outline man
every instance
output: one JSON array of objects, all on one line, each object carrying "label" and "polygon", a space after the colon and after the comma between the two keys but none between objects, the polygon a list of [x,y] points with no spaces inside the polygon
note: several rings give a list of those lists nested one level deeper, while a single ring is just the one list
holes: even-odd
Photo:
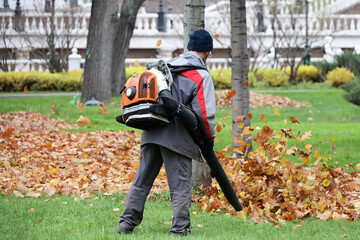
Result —
[{"label": "man", "polygon": [[[192,159],[202,161],[201,154],[199,148],[192,138],[189,132],[180,120],[175,117],[171,117],[167,126],[143,131],[141,143],[141,150],[140,163],[136,176],[128,193],[125,203],[124,212],[120,219],[118,233],[128,233],[141,223],[143,216],[144,206],[147,196],[162,165],[164,163],[171,195],[171,201],[173,209],[173,217],[172,226],[169,233],[175,235],[186,235],[190,233],[190,216],[189,211],[192,192],[191,185]],[[210,75],[206,68],[205,61],[213,51],[213,40],[211,36],[207,31],[202,29],[194,31],[191,35],[187,47],[189,51],[185,55],[171,59],[168,63],[170,70],[182,68],[185,71],[173,76],[174,81],[171,87],[171,93],[173,98],[177,101],[192,109],[198,118],[204,134],[209,141],[200,147],[209,151],[212,151],[215,134],[215,112],[216,108],[214,86]]]}]

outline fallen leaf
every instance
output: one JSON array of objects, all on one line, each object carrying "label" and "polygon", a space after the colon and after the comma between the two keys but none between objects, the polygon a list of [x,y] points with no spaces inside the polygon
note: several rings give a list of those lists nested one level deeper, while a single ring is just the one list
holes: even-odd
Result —
[{"label": "fallen leaf", "polygon": [[275,115],[280,116],[280,112],[278,108],[274,108],[274,110],[273,110]]},{"label": "fallen leaf", "polygon": [[299,121],[295,119],[296,118],[292,116],[290,117],[289,117],[292,123],[296,123],[300,124],[300,122]]},{"label": "fallen leaf", "polygon": [[113,208],[114,213],[115,212],[119,212],[121,210],[118,208]]}]

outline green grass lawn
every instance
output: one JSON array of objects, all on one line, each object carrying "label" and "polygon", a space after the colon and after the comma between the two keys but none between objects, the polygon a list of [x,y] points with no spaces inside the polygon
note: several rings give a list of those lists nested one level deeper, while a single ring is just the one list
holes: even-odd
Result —
[{"label": "green grass lawn", "polygon": [[[20,198],[12,196],[0,196],[0,217],[1,221],[0,228],[1,239],[101,239],[179,239],[169,236],[168,232],[171,226],[172,214],[170,201],[147,201],[142,224],[131,235],[120,235],[116,233],[118,218],[118,214],[122,214],[124,195],[104,196],[100,195],[84,200],[79,200],[75,197],[63,196],[58,196],[39,198]],[[271,224],[255,224],[250,220],[244,221],[239,218],[222,214],[199,213],[194,204],[191,208],[192,234],[185,239],[240,239],[253,240],[265,239],[269,240],[288,239],[358,239],[360,231],[360,222],[328,221],[323,222],[312,218],[307,219],[303,222],[296,220],[279,227],[275,227]],[[113,212],[114,208],[119,208],[120,212]]]},{"label": "green grass lawn", "polygon": [[[0,233],[1,239],[173,239],[168,234],[172,215],[170,202],[158,199],[147,202],[143,224],[135,230],[134,234],[123,236],[116,235],[118,215],[123,209],[124,195],[103,196],[99,195],[88,199],[77,201],[76,196],[59,196],[36,198],[23,198],[12,196],[4,196],[0,193]],[[272,92],[271,94],[286,96],[298,101],[311,103],[312,107],[306,108],[280,108],[280,116],[275,115],[272,108],[251,109],[253,117],[252,127],[265,125],[259,120],[263,112],[269,126],[278,132],[282,128],[292,128],[295,135],[304,133],[311,130],[313,137],[300,144],[313,144],[326,158],[329,154],[332,159],[330,164],[344,166],[349,172],[354,170],[347,165],[360,163],[360,108],[344,100],[342,96],[343,91],[336,89],[319,89],[315,92]],[[249,219],[245,222],[234,216],[227,217],[222,213],[212,214],[199,212],[194,203],[190,212],[197,212],[192,217],[192,234],[188,239],[359,239],[360,233],[360,222],[328,221],[321,221],[310,218],[303,221],[296,220],[279,227],[275,227],[269,223],[256,225]],[[55,114],[51,113],[51,104],[55,104],[62,119],[74,123],[82,115],[87,116],[92,122],[92,126],[83,128],[78,131],[112,130],[120,130],[125,129],[124,125],[119,125],[114,118],[121,113],[120,104],[120,98],[113,98],[112,103],[105,103],[110,114],[106,115],[101,114],[98,107],[85,107],[82,114],[76,106],[69,104],[73,97],[68,97],[16,98],[0,98],[0,112],[32,111],[50,115],[57,118]],[[216,145],[216,150],[220,150],[231,143],[230,133],[231,123],[229,119],[222,121],[222,117],[231,115],[231,109],[217,109],[216,122],[224,122],[227,127],[218,134],[219,139]],[[292,124],[289,117],[294,116],[301,124]],[[120,212],[114,212],[113,208],[119,208]],[[336,147],[334,153],[331,143]]]}]

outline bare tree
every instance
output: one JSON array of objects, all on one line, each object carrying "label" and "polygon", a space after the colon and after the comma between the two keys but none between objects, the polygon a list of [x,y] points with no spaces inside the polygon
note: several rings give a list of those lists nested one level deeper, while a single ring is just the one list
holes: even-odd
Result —
[{"label": "bare tree", "polygon": [[[184,54],[187,50],[187,45],[190,38],[190,34],[194,31],[198,29],[203,29],[205,26],[204,17],[204,13],[205,9],[204,0],[184,0]],[[192,186],[197,189],[202,185],[203,187],[207,187],[211,185],[210,169],[205,161],[201,163],[197,161],[193,160],[192,167],[193,165],[192,172]]]},{"label": "bare tree", "polygon": [[[231,35],[232,57],[232,90],[237,91],[233,99],[232,113],[233,121],[232,127],[233,137],[233,151],[239,155],[247,158],[248,153],[251,148],[251,135],[243,131],[246,127],[250,127],[250,119],[248,115],[250,111],[250,105],[249,90],[248,77],[249,61],[247,49],[247,38],[246,15],[246,11],[245,0],[230,0],[231,18]],[[239,127],[240,122],[244,123],[244,127]]]},{"label": "bare tree", "polygon": [[124,0],[122,4],[121,13],[119,19],[118,6],[118,0],[92,0],[91,14],[87,44],[87,48],[83,86],[82,89],[82,100],[85,101],[93,97],[99,100],[110,100],[112,95],[116,95],[120,93],[121,86],[125,83],[125,59],[129,46],[129,42],[132,36],[135,25],[136,16],[139,9],[144,0]]}]

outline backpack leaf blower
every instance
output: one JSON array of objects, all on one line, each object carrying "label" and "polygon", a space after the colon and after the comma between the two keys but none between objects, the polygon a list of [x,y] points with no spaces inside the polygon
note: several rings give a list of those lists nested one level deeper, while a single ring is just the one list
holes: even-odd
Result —
[{"label": "backpack leaf blower", "polygon": [[[196,115],[191,109],[173,99],[171,92],[172,76],[170,70],[164,61],[160,60],[158,63],[145,66],[148,70],[139,76],[131,77],[126,83],[122,92],[123,115],[115,117],[117,121],[131,127],[145,130],[155,126],[163,126],[169,123],[169,118],[175,116],[180,119],[189,131],[195,142],[200,146],[213,139],[207,139],[207,134],[203,134]],[[242,206],[233,187],[213,150],[209,151],[200,147],[202,154],[225,195],[226,198],[236,211],[242,211]]]}]

